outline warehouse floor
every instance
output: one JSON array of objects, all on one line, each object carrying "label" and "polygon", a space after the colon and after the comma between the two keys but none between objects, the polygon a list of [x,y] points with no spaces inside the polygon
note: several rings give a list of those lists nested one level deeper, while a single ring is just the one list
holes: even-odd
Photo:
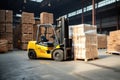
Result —
[{"label": "warehouse floor", "polygon": [[92,61],[86,62],[79,60],[75,61],[71,61],[57,62],[52,60],[44,59],[33,60],[29,60],[27,56],[27,52],[26,51],[22,51],[18,50],[9,52],[8,53],[0,54],[0,80],[120,80],[120,55],[111,55],[105,54],[106,49],[101,49],[103,50],[99,50],[99,59],[94,60]]}]

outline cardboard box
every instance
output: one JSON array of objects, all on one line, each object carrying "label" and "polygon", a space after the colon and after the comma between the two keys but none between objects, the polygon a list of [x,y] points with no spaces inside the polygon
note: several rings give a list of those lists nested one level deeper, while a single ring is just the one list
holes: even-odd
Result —
[{"label": "cardboard box", "polygon": [[28,23],[35,24],[34,13],[22,12],[22,19],[21,17],[22,22],[21,20],[22,24],[26,23],[30,24]]},{"label": "cardboard box", "polygon": [[0,38],[0,39],[4,39],[8,40],[8,43],[13,43],[13,33],[9,33],[3,32],[5,33],[1,33]]},{"label": "cardboard box", "polygon": [[54,42],[54,38],[52,37],[55,35],[51,34],[46,34],[46,39],[50,42]]},{"label": "cardboard box", "polygon": [[6,26],[6,32],[10,32],[13,33],[13,27],[11,23],[7,23]]},{"label": "cardboard box", "polygon": [[96,26],[94,26],[87,24],[79,24],[81,25],[77,25],[73,26],[76,28],[73,28],[73,32],[74,30],[73,35],[76,36],[88,34],[96,34],[97,30],[96,32]]},{"label": "cardboard box", "polygon": [[52,13],[49,13],[49,23],[52,24],[53,24],[54,20],[54,17]]},{"label": "cardboard box", "polygon": [[8,23],[12,23],[13,21],[13,11],[9,10],[6,10],[6,22]]},{"label": "cardboard box", "polygon": [[8,41],[4,39],[3,41],[3,39],[1,40],[0,41],[0,52],[7,52],[8,50]]},{"label": "cardboard box", "polygon": [[5,22],[5,12],[7,11],[3,10],[0,10],[0,23]]},{"label": "cardboard box", "polygon": [[5,23],[0,23],[0,32],[5,32],[6,31],[5,28],[6,30]]},{"label": "cardboard box", "polygon": [[47,33],[52,34],[54,34],[54,31],[52,27],[48,27],[47,29]]},{"label": "cardboard box", "polygon": [[21,42],[27,42],[33,40],[33,34],[22,34],[21,38]]},{"label": "cardboard box", "polygon": [[48,33],[44,31],[46,31],[45,27],[40,27],[40,32],[41,34]]},{"label": "cardboard box", "polygon": [[6,23],[4,22],[8,23],[12,23],[13,21],[13,11],[9,10],[0,10],[0,22],[2,23]]},{"label": "cardboard box", "polygon": [[116,30],[118,31],[112,31],[110,32],[110,36],[107,37],[107,51],[109,52],[113,51],[118,52],[120,52],[120,30]]},{"label": "cardboard box", "polygon": [[27,50],[27,45],[29,44],[22,43],[21,46],[22,51],[23,50]]},{"label": "cardboard box", "polygon": [[5,33],[5,36],[8,41],[8,43],[13,43],[13,33]]},{"label": "cardboard box", "polygon": [[53,24],[53,14],[52,13],[42,12],[40,15],[40,23],[43,24]]},{"label": "cardboard box", "polygon": [[13,28],[11,23],[0,23],[0,32],[11,32],[12,33],[13,32]]},{"label": "cardboard box", "polygon": [[22,28],[21,26],[22,30],[21,32],[24,34],[25,33],[33,33],[33,24],[22,24]]}]

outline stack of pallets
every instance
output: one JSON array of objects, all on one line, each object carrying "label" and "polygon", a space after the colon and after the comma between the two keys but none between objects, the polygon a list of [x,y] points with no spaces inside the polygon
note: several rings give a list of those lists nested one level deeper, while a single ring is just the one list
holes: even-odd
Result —
[{"label": "stack of pallets", "polygon": [[26,50],[27,49],[27,45],[29,41],[33,40],[33,26],[35,23],[34,17],[34,13],[32,13],[22,12],[22,16],[21,21],[22,19],[21,24],[21,49]]},{"label": "stack of pallets", "polygon": [[116,30],[118,31],[114,31],[110,32],[110,36],[108,36],[107,43],[108,41],[107,46],[107,52],[110,53],[119,53],[120,55],[120,30]]},{"label": "stack of pallets", "polygon": [[7,10],[0,10],[0,37],[1,39],[5,39],[8,40],[8,50],[13,50],[13,24],[12,26],[13,22],[13,11]]},{"label": "stack of pallets", "polygon": [[36,39],[37,34],[38,24],[40,24],[40,20],[35,20],[35,23],[33,27],[33,40],[37,40]]},{"label": "stack of pallets", "polygon": [[7,52],[8,50],[8,40],[1,39],[0,42],[0,52]]},{"label": "stack of pallets", "polygon": [[[51,42],[55,41],[54,40],[53,38],[54,34],[53,36],[54,32],[52,27],[44,27],[44,26],[40,28],[40,34],[42,35],[46,35],[46,38]],[[42,12],[40,15],[40,23],[43,24],[53,24],[53,19],[54,21],[53,17],[53,14],[52,13]],[[45,30],[46,30],[46,31],[45,32]]]}]

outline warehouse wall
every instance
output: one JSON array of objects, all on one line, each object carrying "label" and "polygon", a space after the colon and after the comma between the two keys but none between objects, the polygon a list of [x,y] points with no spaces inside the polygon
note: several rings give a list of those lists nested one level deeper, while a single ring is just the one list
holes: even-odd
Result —
[{"label": "warehouse wall", "polygon": [[[102,7],[98,9],[96,9],[96,22],[98,29],[98,33],[107,33],[108,35],[110,30],[111,31],[112,31],[117,29],[117,27],[118,21],[117,23],[118,19],[117,17],[119,16],[119,24],[120,24],[120,15],[119,15],[120,13],[120,6],[117,6],[117,8],[115,3],[112,4],[108,5],[104,7]],[[81,24],[81,16],[83,15],[80,14],[69,18],[70,25],[79,24]],[[87,24],[92,24],[92,11],[87,11],[89,12],[85,12],[84,15],[84,23]],[[101,32],[100,31],[99,27],[100,28],[102,28],[101,31]],[[117,5],[119,5],[120,3],[119,1]],[[118,30],[119,28],[120,30],[120,25],[119,27]]]}]

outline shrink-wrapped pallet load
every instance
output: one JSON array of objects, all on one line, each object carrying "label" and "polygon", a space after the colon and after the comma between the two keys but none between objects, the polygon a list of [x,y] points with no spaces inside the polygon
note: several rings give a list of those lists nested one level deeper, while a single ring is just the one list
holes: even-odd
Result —
[{"label": "shrink-wrapped pallet load", "polygon": [[73,28],[73,40],[74,54],[74,58],[77,59],[85,59],[83,60],[88,61],[90,59],[94,59],[98,57],[97,44],[97,39],[96,26],[92,25],[84,24],[80,24],[82,25],[75,25]]},{"label": "shrink-wrapped pallet load", "polygon": [[116,30],[118,31],[111,31],[109,36],[107,38],[107,52],[112,52],[115,53],[113,52],[117,53],[115,52],[120,53],[120,30]]}]

